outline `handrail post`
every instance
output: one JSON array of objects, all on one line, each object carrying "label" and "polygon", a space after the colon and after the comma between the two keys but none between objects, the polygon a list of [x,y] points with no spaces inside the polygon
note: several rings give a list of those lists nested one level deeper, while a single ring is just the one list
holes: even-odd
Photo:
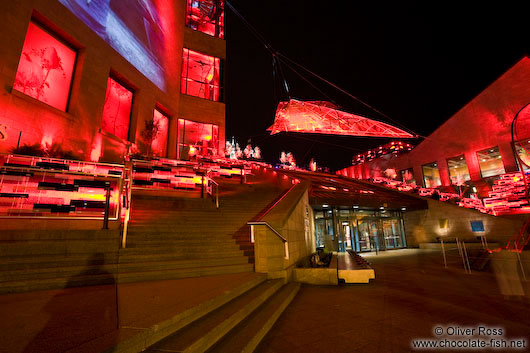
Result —
[{"label": "handrail post", "polygon": [[109,216],[110,197],[110,193],[111,189],[110,182],[106,182],[105,184],[106,196],[105,205],[104,216],[103,229],[110,229],[108,228]]},{"label": "handrail post", "polygon": [[216,185],[216,208],[219,208],[219,185]]},{"label": "handrail post", "polygon": [[204,198],[204,175],[201,175],[201,198]]}]

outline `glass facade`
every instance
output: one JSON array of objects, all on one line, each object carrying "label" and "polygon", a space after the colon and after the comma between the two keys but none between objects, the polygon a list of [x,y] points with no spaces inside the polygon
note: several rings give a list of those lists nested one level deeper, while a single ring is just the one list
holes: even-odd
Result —
[{"label": "glass facade", "polygon": [[329,209],[315,210],[315,228],[317,247],[324,247],[330,251],[338,251],[342,252],[350,250],[357,252],[378,251],[390,249],[397,249],[406,247],[406,241],[402,224],[402,220],[401,213],[396,211],[348,209],[335,209]]},{"label": "glass facade", "polygon": [[505,173],[504,167],[498,147],[496,146],[491,148],[476,152],[479,164],[482,178],[485,178],[499,175]]},{"label": "glass facade", "polygon": [[217,155],[219,129],[217,125],[195,122],[183,119],[178,119],[178,159],[185,160],[198,156],[212,156]]},{"label": "glass facade", "polygon": [[224,0],[187,0],[186,15],[186,26],[203,33],[219,38],[224,38]]},{"label": "glass facade", "polygon": [[183,62],[181,79],[181,93],[214,101],[220,101],[221,97],[220,82],[221,78],[220,76],[221,60],[215,57],[199,53],[185,48],[183,51]]},{"label": "glass facade", "polygon": [[34,22],[30,22],[24,43],[13,87],[16,90],[63,111],[66,111],[69,97],[74,67],[77,55],[76,51],[50,34]]},{"label": "glass facade", "polygon": [[435,188],[441,185],[441,180],[437,164],[436,162],[425,165],[423,165],[422,168],[424,182],[424,186],[427,188]]},{"label": "glass facade", "polygon": [[465,182],[470,180],[470,176],[466,161],[464,155],[459,156],[447,159],[448,168],[450,180],[453,185],[463,185]]}]

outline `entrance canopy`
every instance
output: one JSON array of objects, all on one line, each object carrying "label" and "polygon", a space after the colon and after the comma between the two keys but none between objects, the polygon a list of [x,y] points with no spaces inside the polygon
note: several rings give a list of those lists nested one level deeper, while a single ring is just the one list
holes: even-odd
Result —
[{"label": "entrance canopy", "polygon": [[415,138],[412,134],[391,125],[339,110],[338,107],[329,102],[323,101],[303,101],[292,99],[286,102],[280,102],[276,112],[274,124],[266,130],[274,134],[281,132],[297,132],[327,134],[359,136],[374,137],[409,138]]}]

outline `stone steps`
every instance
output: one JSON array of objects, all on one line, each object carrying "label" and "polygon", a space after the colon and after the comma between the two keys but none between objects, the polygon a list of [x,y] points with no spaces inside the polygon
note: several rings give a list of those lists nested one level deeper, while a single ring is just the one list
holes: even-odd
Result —
[{"label": "stone steps", "polygon": [[[63,275],[51,272],[43,274],[35,274],[34,278],[19,278],[16,280],[8,280],[0,281],[0,294],[73,287],[82,286],[99,285],[119,283],[140,282],[206,276],[224,274],[247,272],[253,272],[253,264],[245,263],[235,263],[237,264],[206,266],[194,266],[182,268],[144,270],[147,268],[142,266],[142,271],[130,272],[120,272],[116,275],[115,273],[108,272],[104,269],[116,269],[118,265],[109,265],[104,267],[92,268],[82,267],[85,271],[72,274],[68,273],[70,269],[63,270]],[[32,277],[30,272],[24,277]]]},{"label": "stone steps", "polygon": [[297,294],[300,287],[300,283],[290,283],[282,288],[247,318],[239,323],[233,330],[210,349],[207,351],[210,353],[216,352],[221,353],[244,352],[253,352],[275,323]]},{"label": "stone steps", "polygon": [[178,331],[157,343],[149,347],[146,352],[184,352],[188,353],[195,352],[205,352],[224,337],[232,334],[231,330],[244,320],[251,316],[255,315],[256,310],[266,303],[283,287],[283,280],[268,280],[243,294],[214,311]]}]

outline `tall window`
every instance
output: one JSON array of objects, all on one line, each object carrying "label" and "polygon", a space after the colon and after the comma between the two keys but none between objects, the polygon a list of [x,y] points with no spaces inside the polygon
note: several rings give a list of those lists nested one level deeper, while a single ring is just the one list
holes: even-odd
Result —
[{"label": "tall window", "polygon": [[102,129],[107,132],[124,140],[128,140],[129,127],[133,96],[133,92],[119,83],[109,76],[108,80],[102,123]]},{"label": "tall window", "polygon": [[515,148],[519,158],[523,161],[523,170],[530,170],[530,139],[524,139],[526,140],[522,140],[515,143]]},{"label": "tall window", "polygon": [[447,159],[448,168],[449,172],[450,179],[452,184],[457,185],[461,185],[470,180],[469,172],[466,161],[464,155],[459,156]]},{"label": "tall window", "polygon": [[218,58],[199,53],[188,49],[183,49],[183,61],[181,87],[181,92],[190,95],[215,101],[220,101],[220,72],[221,60]]},{"label": "tall window", "polygon": [[209,35],[220,38],[224,38],[224,0],[187,0],[186,17],[186,26]]},{"label": "tall window", "polygon": [[72,79],[73,72],[76,59],[76,51],[66,44],[53,36],[36,23],[30,22],[24,43],[19,63],[13,88],[43,102],[63,111],[66,111]]},{"label": "tall window", "polygon": [[477,152],[477,156],[481,173],[482,178],[492,177],[498,175],[505,173],[504,167],[498,147],[496,146],[491,148],[480,151]]},{"label": "tall window", "polygon": [[413,168],[407,168],[409,169],[401,170],[401,173],[402,181],[408,184],[412,184],[416,185],[416,182],[413,171]]},{"label": "tall window", "polygon": [[435,188],[441,185],[441,181],[439,171],[436,162],[425,165],[422,166],[422,167],[424,182],[425,187],[430,188]]},{"label": "tall window", "polygon": [[167,148],[169,125],[169,118],[165,114],[156,109],[155,108],[153,117],[154,125],[157,126],[157,133],[154,138],[151,145],[151,150],[154,156],[163,157],[167,157]]},{"label": "tall window", "polygon": [[208,124],[190,121],[183,119],[178,119],[178,159],[186,160],[198,156],[213,156],[218,154],[218,126],[213,124]]}]

